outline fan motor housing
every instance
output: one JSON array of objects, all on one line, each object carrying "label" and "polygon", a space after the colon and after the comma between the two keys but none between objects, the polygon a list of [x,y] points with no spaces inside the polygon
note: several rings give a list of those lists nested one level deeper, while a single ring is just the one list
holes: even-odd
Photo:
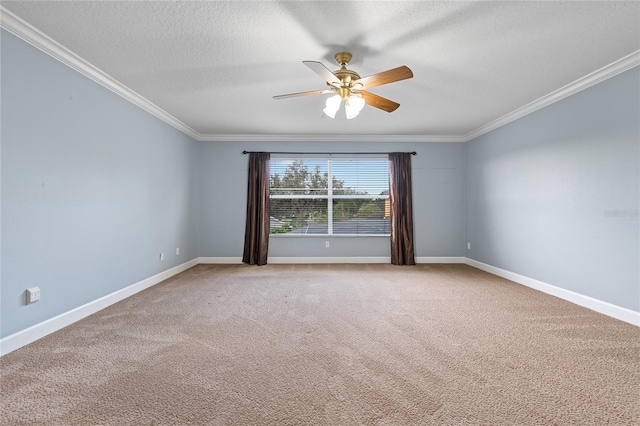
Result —
[{"label": "fan motor housing", "polygon": [[343,66],[342,68],[333,72],[333,74],[345,84],[350,85],[351,82],[360,79],[360,75],[356,72],[355,71],[346,69],[347,68]]}]

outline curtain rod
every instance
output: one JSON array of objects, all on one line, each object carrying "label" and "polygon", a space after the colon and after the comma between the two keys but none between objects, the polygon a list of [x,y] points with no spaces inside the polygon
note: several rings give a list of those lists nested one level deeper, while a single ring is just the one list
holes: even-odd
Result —
[{"label": "curtain rod", "polygon": [[[283,154],[306,155],[336,155],[340,154],[345,155],[376,155],[391,154],[388,152],[268,152],[271,154]],[[265,151],[248,151],[244,150],[241,154],[246,154],[263,152]],[[417,151],[407,152],[412,155],[417,155]]]}]

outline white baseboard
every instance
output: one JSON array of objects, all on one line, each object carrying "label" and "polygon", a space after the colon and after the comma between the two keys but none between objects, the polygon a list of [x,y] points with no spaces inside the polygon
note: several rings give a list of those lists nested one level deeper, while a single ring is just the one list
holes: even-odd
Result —
[{"label": "white baseboard", "polygon": [[0,340],[0,356],[4,355],[82,319],[126,298],[163,281],[198,264],[198,259],[196,258],[136,283],[66,312],[8,336]]},{"label": "white baseboard", "polygon": [[[333,264],[356,263],[390,263],[390,257],[268,257],[268,264]],[[200,263],[207,264],[238,264],[242,263],[242,257],[201,257],[199,259]]]},{"label": "white baseboard", "polygon": [[[268,264],[328,264],[333,263],[337,264],[348,263],[390,263],[390,257],[268,257]],[[206,264],[238,264],[242,263],[242,257],[199,257],[199,263]]]},{"label": "white baseboard", "polygon": [[199,264],[242,264],[242,257],[200,257],[197,259]]},{"label": "white baseboard", "polygon": [[[268,264],[326,264],[365,263],[390,263],[390,256],[365,256],[363,257],[268,257]],[[415,257],[416,263],[465,263],[465,257]],[[242,257],[200,257],[198,263],[207,264],[238,264],[242,263]]]},{"label": "white baseboard", "polygon": [[587,296],[568,290],[537,280],[468,258],[465,258],[464,263],[487,272],[554,296],[573,303],[603,314],[640,327],[640,312],[638,312]]},{"label": "white baseboard", "polygon": [[[187,262],[93,301],[6,337],[0,340],[0,356],[4,355],[69,325],[143,290],[161,282],[198,264],[241,264],[242,257],[200,257]],[[416,257],[416,263],[463,263],[526,286],[634,325],[640,326],[640,312],[635,311],[564,289],[465,257]],[[390,257],[271,257],[268,262],[273,264],[316,263],[390,263]]]},{"label": "white baseboard", "polygon": [[415,259],[416,263],[421,263],[419,264],[428,263],[454,264],[465,263],[465,257],[416,257]]},{"label": "white baseboard", "polygon": [[[391,258],[387,256],[381,256],[379,257],[269,257],[268,262],[273,264],[316,263],[338,264],[351,263],[391,263]],[[416,257],[415,259],[416,263],[464,263],[464,257]]]},{"label": "white baseboard", "polygon": [[268,257],[268,263],[273,264],[334,264],[357,263],[390,263],[390,257],[386,257],[382,256],[382,257]]}]

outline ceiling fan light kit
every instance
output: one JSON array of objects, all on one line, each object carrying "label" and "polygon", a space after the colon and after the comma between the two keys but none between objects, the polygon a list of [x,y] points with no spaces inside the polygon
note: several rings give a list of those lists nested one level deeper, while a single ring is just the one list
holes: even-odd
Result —
[{"label": "ceiling fan light kit", "polygon": [[347,119],[351,119],[357,116],[364,107],[366,103],[360,94],[355,93],[348,96],[350,97],[345,98],[345,110]]},{"label": "ceiling fan light kit", "polygon": [[346,119],[352,119],[358,115],[365,105],[369,105],[387,112],[396,111],[400,104],[367,91],[363,89],[366,89],[414,77],[412,72],[408,67],[403,66],[362,78],[358,73],[346,68],[352,57],[350,52],[339,52],[334,55],[336,62],[340,65],[340,69],[332,72],[320,62],[314,61],[302,61],[305,65],[325,80],[329,89],[294,93],[274,96],[274,99],[280,99],[317,94],[334,94],[326,100],[323,111],[326,116],[334,118],[344,100]]},{"label": "ceiling fan light kit", "polygon": [[342,99],[340,95],[334,95],[326,99],[325,107],[322,112],[330,118],[335,118],[335,116],[340,107],[341,101]]}]

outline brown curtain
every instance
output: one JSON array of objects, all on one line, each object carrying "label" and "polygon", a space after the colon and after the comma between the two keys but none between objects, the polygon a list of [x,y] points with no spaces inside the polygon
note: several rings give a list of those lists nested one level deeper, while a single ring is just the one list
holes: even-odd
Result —
[{"label": "brown curtain", "polygon": [[411,175],[411,153],[389,153],[390,195],[391,248],[391,264],[398,265],[415,265],[414,251],[413,230],[412,192]]},{"label": "brown curtain", "polygon": [[269,201],[269,193],[270,173],[269,169],[270,153],[262,152],[250,153],[249,161],[247,205],[245,236],[243,262],[248,264],[263,265],[267,264],[270,224]]}]

